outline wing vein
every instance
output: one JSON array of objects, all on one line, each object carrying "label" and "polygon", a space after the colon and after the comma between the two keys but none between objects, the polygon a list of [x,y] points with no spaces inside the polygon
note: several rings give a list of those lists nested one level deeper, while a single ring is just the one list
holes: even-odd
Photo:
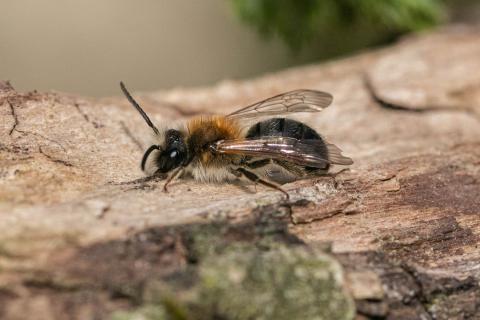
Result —
[{"label": "wing vein", "polygon": [[226,116],[227,118],[238,119],[245,119],[257,117],[282,115],[291,113],[304,112],[320,112],[331,104],[333,97],[329,93],[313,90],[295,90],[278,95],[253,104],[234,112]]}]

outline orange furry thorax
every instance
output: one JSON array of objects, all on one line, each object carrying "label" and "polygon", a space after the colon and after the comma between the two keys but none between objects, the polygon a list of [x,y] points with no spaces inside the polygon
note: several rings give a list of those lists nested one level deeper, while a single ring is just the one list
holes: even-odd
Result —
[{"label": "orange furry thorax", "polygon": [[198,117],[187,122],[188,138],[187,143],[191,152],[198,155],[202,162],[206,164],[213,161],[212,155],[206,147],[210,144],[217,141],[235,139],[241,138],[241,131],[239,126],[234,120],[228,119],[222,116],[204,116]]},{"label": "orange furry thorax", "polygon": [[201,116],[191,120],[187,123],[187,127],[190,137],[196,136],[200,138],[206,142],[212,142],[220,140],[235,139],[240,138],[240,129],[236,122],[230,119],[228,119],[222,116]]}]

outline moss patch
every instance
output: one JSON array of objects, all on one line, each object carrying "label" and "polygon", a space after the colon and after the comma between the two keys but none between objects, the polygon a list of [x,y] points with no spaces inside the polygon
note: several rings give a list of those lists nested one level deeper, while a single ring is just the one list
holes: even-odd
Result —
[{"label": "moss patch", "polygon": [[343,288],[343,277],[341,267],[331,256],[319,250],[308,247],[290,235],[285,228],[288,218],[283,207],[262,208],[262,214],[249,221],[236,224],[223,223],[191,226],[181,231],[189,263],[183,270],[146,286],[143,306],[133,311],[114,315],[113,319],[143,319],[147,320],[166,319],[180,320],[187,319],[201,320],[214,319],[352,319],[355,313],[354,304]]}]

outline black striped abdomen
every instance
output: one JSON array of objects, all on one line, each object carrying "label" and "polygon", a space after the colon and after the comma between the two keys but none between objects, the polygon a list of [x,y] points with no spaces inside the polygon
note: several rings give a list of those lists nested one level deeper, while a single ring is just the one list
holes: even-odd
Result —
[{"label": "black striped abdomen", "polygon": [[268,136],[276,136],[291,137],[300,140],[322,140],[319,134],[314,130],[308,126],[300,122],[291,119],[281,118],[273,118],[257,123],[250,128],[247,133],[246,138],[258,138]]},{"label": "black striped abdomen", "polygon": [[[305,124],[295,120],[284,118],[273,118],[264,121],[258,122],[249,129],[246,135],[246,138],[252,139],[270,136],[278,136],[294,138],[305,142],[306,143],[314,143],[319,148],[321,153],[325,155],[325,159],[328,159],[328,150],[322,137],[313,129]],[[319,168],[305,167],[309,171],[317,170]],[[328,163],[325,169],[328,169]]]}]

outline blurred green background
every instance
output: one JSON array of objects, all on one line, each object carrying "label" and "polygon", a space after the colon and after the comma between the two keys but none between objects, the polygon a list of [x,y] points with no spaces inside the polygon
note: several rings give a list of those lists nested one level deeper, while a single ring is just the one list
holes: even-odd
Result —
[{"label": "blurred green background", "polygon": [[57,90],[95,96],[119,95],[118,81],[124,79],[133,90],[153,90],[184,86],[208,85],[221,80],[245,78],[289,67],[341,56],[369,47],[389,43],[407,32],[419,32],[443,23],[476,23],[480,15],[479,0],[241,0],[180,0],[176,1],[156,0],[78,0],[1,0],[0,7],[0,78],[10,80],[18,90]]}]

